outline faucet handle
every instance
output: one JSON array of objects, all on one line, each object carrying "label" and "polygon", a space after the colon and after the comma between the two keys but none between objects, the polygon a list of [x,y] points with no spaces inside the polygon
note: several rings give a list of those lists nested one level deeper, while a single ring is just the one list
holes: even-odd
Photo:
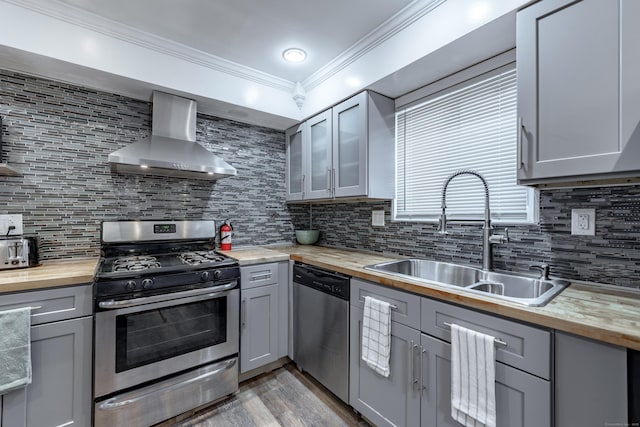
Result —
[{"label": "faucet handle", "polygon": [[492,244],[503,244],[511,242],[509,236],[508,232],[508,228],[504,228],[504,234],[496,234],[489,236],[489,242]]},{"label": "faucet handle", "polygon": [[539,270],[540,274],[539,279],[549,280],[550,267],[548,264],[544,263],[543,264],[530,266],[530,270]]}]

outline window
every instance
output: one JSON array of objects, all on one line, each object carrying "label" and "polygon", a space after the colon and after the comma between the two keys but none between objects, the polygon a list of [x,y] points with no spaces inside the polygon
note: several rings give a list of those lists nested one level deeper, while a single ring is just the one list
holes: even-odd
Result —
[{"label": "window", "polygon": [[[442,187],[447,177],[457,170],[465,169],[477,171],[487,180],[489,186],[492,220],[517,223],[534,222],[537,203],[535,190],[516,184],[517,129],[516,94],[516,74],[514,64],[510,64],[430,96],[396,113],[396,199],[394,205],[394,218],[400,220],[425,221],[437,220],[441,209]],[[454,219],[482,219],[484,212],[484,190],[481,182],[476,176],[462,175],[452,180],[447,190],[447,217]]]}]

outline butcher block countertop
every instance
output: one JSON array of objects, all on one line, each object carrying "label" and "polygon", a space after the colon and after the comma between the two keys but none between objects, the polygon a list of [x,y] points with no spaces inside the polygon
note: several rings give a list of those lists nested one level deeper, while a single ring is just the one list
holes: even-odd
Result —
[{"label": "butcher block countertop", "polygon": [[418,294],[512,318],[640,351],[640,293],[629,290],[600,286],[593,286],[582,284],[572,284],[544,307],[529,307],[448,287],[426,284],[421,281],[401,278],[388,274],[364,269],[364,266],[393,260],[397,258],[351,250],[343,250],[311,245],[287,247],[277,247],[266,249],[257,248],[227,251],[226,254],[238,259],[242,265],[252,263],[251,256],[262,262],[273,262],[283,260],[274,253],[285,254],[293,260],[340,272],[355,277]]},{"label": "butcher block countertop", "polygon": [[[573,284],[544,307],[529,307],[460,290],[364,269],[364,266],[392,260],[397,258],[376,254],[308,245],[302,246],[260,248],[242,248],[222,252],[240,261],[240,265],[285,261],[289,259],[344,273],[348,275],[414,293],[547,327],[568,332],[640,351],[640,293],[619,288]],[[42,266],[22,269],[0,271],[0,293],[25,291],[62,286],[92,283],[99,258],[78,260],[45,262]]]},{"label": "butcher block countertop", "polygon": [[35,267],[0,271],[0,294],[3,293],[25,291],[64,286],[84,284],[93,282],[98,261],[98,257],[90,259],[57,261],[43,262],[42,265]]}]

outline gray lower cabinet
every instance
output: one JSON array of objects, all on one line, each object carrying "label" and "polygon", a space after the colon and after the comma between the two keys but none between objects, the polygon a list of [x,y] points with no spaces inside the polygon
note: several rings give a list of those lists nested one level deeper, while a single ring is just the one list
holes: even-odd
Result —
[{"label": "gray lower cabinet", "polygon": [[[501,427],[535,427],[551,425],[551,387],[550,382],[501,363],[497,362],[495,374],[496,406],[496,426]],[[451,344],[422,333],[421,339],[422,355],[422,382],[421,419],[420,426],[425,427],[457,427],[461,425],[451,418]],[[571,424],[558,424],[562,426]]]},{"label": "gray lower cabinet", "polygon": [[[499,338],[505,344],[496,346],[496,421],[498,427],[552,427],[551,352],[551,331],[512,321],[488,314],[371,283],[353,278],[352,282],[350,314],[350,405],[377,426],[418,426],[426,427],[461,426],[451,418],[451,396],[450,329],[448,324],[455,323]],[[390,376],[385,378],[372,371],[361,359],[361,337],[363,310],[361,300],[365,295],[392,303]]]},{"label": "gray lower cabinet", "polygon": [[[91,285],[3,295],[0,309],[16,308],[22,306],[39,307],[32,310],[31,347],[32,369],[32,383],[25,387],[8,393],[2,396],[1,417],[3,427],[58,427],[64,426],[87,427],[91,426],[92,392],[92,346]],[[69,319],[57,320],[65,317]]]},{"label": "gray lower cabinet", "polygon": [[289,287],[288,274],[288,261],[287,262],[269,263],[241,267],[241,320],[240,343],[240,373],[244,373],[271,363],[288,354],[289,317],[288,312]]},{"label": "gray lower cabinet", "polygon": [[629,425],[627,411],[627,352],[624,348],[557,331],[555,337],[555,426],[618,426]]},{"label": "gray lower cabinet", "polygon": [[391,340],[390,375],[386,378],[376,373],[361,360],[361,337],[363,310],[351,304],[350,309],[350,392],[349,403],[352,407],[377,426],[417,426],[420,421],[420,392],[417,385],[419,361],[418,349],[420,341],[420,331],[396,322],[391,322]]},{"label": "gray lower cabinet", "polygon": [[278,357],[278,285],[275,284],[242,291],[240,359],[240,372],[243,373],[275,361]]}]

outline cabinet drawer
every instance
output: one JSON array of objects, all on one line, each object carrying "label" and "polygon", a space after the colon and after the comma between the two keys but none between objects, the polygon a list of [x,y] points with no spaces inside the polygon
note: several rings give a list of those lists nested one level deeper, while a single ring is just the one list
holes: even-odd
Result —
[{"label": "cabinet drawer", "polygon": [[279,282],[279,274],[278,263],[268,263],[264,264],[260,264],[249,266],[245,266],[241,267],[241,289],[249,289],[261,286],[275,284]]},{"label": "cabinet drawer", "polygon": [[369,296],[396,306],[391,309],[392,322],[393,321],[418,329],[420,325],[420,297],[410,293],[401,291],[388,287],[361,280],[356,278],[351,278],[351,304],[364,310],[364,297]]},{"label": "cabinet drawer", "polygon": [[0,311],[20,308],[28,306],[32,308],[31,324],[35,325],[85,316],[92,315],[92,285],[66,287],[34,291],[28,291],[5,295],[0,298]]},{"label": "cabinet drawer", "polygon": [[496,360],[543,378],[550,379],[551,359],[551,335],[550,331],[518,323],[427,298],[422,298],[421,309],[421,330],[430,335],[441,339],[447,342],[451,340],[450,327],[444,323],[454,323],[467,328],[496,337],[505,342],[506,346],[496,342]]}]

